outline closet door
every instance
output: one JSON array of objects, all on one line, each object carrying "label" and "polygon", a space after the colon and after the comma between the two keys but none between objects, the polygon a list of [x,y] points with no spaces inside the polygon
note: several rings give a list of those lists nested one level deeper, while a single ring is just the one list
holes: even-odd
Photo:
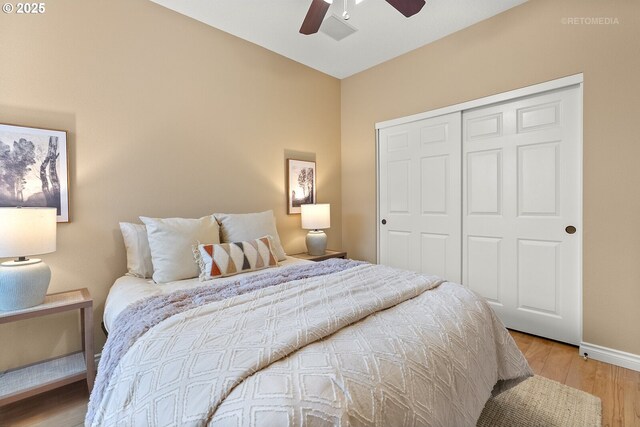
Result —
[{"label": "closet door", "polygon": [[581,339],[581,236],[582,224],[580,100],[578,88],[571,88],[463,112],[463,283],[486,298],[507,327],[569,343],[579,344]]},{"label": "closet door", "polygon": [[461,112],[450,114],[380,130],[378,151],[379,171],[379,263],[440,276],[459,283],[461,275]]}]

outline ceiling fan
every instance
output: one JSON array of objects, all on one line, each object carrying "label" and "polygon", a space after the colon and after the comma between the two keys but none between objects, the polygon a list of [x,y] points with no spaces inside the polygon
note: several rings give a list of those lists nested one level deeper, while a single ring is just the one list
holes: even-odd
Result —
[{"label": "ceiling fan", "polygon": [[[333,0],[313,0],[300,29],[300,33],[307,35],[317,33]],[[410,17],[419,12],[425,4],[425,0],[386,0],[387,2],[406,17]]]}]

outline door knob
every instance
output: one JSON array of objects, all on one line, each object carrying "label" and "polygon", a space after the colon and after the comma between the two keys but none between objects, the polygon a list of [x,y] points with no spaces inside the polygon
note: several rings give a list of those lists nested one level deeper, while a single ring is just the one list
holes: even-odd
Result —
[{"label": "door knob", "polygon": [[381,223],[384,225],[386,225],[387,221],[386,219],[382,219]]},{"label": "door knob", "polygon": [[576,231],[576,227],[571,225],[570,225],[566,227],[565,230],[567,234],[574,234]]}]

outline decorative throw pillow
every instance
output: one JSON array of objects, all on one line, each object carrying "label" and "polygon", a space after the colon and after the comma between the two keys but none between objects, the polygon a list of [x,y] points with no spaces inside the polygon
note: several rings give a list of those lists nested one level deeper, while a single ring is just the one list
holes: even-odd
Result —
[{"label": "decorative throw pillow", "polygon": [[151,278],[153,274],[153,267],[146,227],[142,224],[138,224],[121,222],[120,227],[123,237],[127,255],[127,263],[128,275],[141,278]]},{"label": "decorative throw pillow", "polygon": [[283,248],[277,231],[275,217],[272,210],[263,212],[243,214],[213,214],[220,224],[222,233],[222,242],[236,242],[253,240],[267,235],[272,237],[273,251],[279,261],[286,260],[286,254]]},{"label": "decorative throw pillow", "polygon": [[192,256],[192,247],[200,242],[219,242],[219,227],[213,215],[197,219],[173,218],[163,219],[140,217],[141,221],[145,223],[147,231],[153,267],[153,280],[157,283],[164,283],[179,280],[193,278],[199,276],[199,268]]},{"label": "decorative throw pillow", "polygon": [[218,244],[200,244],[194,248],[194,254],[200,267],[200,280],[204,281],[226,276],[273,267],[278,265],[272,250],[271,239],[270,235],[258,239],[247,241]]}]

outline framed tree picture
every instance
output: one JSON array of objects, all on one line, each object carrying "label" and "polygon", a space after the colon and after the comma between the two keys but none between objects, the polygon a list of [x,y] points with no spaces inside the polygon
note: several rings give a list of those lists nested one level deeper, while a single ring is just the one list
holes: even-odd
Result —
[{"label": "framed tree picture", "polygon": [[301,211],[301,205],[306,204],[314,204],[316,201],[316,162],[288,159],[287,195],[288,201],[288,214],[299,214]]},{"label": "framed tree picture", "polygon": [[69,215],[68,172],[67,157],[67,134],[63,131],[42,129],[0,124],[0,207],[57,207],[58,222],[69,222]]}]

